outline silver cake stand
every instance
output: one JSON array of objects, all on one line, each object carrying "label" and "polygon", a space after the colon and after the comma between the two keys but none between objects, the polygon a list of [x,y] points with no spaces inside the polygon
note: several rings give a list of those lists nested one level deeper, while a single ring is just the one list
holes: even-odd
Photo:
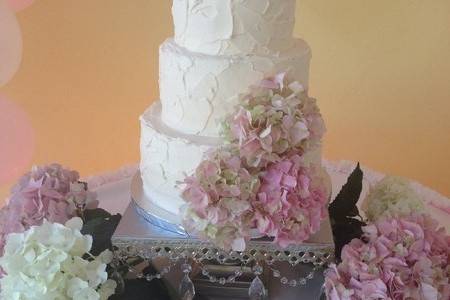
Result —
[{"label": "silver cake stand", "polygon": [[[320,231],[303,244],[290,246],[282,250],[268,238],[255,239],[247,243],[247,248],[244,252],[225,251],[186,233],[176,217],[153,204],[151,199],[146,199],[143,188],[139,171],[133,179],[131,187],[132,200],[114,234],[112,241],[115,251],[115,264],[122,266],[126,266],[132,276],[150,281],[154,279],[164,279],[173,289],[174,299],[193,299],[195,293],[205,299],[318,299],[323,281],[322,272],[324,267],[334,259],[334,246],[331,228],[328,218],[322,223]],[[151,263],[158,272],[153,274],[143,274],[142,268]]]}]

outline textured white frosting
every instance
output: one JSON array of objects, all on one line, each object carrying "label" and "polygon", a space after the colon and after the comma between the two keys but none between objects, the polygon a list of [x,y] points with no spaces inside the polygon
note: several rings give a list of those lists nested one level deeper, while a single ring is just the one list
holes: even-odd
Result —
[{"label": "textured white frosting", "polygon": [[195,52],[216,55],[254,54],[268,54],[289,49],[293,43],[292,35],[295,22],[295,12],[296,0],[174,0],[172,10],[175,28],[175,41],[181,46]]},{"label": "textured white frosting", "polygon": [[169,128],[162,122],[160,117],[161,107],[160,102],[155,102],[141,117],[141,158],[140,169],[144,187],[144,192],[149,199],[162,208],[172,213],[177,214],[183,202],[180,195],[181,189],[178,183],[184,181],[186,174],[191,175],[199,164],[205,151],[220,143],[220,139],[187,135],[173,130]]},{"label": "textured white frosting", "polygon": [[290,76],[307,87],[309,76],[309,67],[311,56],[310,47],[302,40],[295,40],[295,46],[279,55],[265,56],[256,55],[234,56],[213,56],[191,52],[177,45],[173,40],[169,39],[160,48],[160,93],[162,105],[162,119],[168,126],[186,133],[217,137],[219,133],[219,123],[234,107],[238,102],[239,94],[246,92],[249,86],[256,84],[265,77],[284,71],[288,71]]}]

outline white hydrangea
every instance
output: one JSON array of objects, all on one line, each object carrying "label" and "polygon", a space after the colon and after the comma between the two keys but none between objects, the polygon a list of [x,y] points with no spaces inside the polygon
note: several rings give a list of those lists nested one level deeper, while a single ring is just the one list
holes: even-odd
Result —
[{"label": "white hydrangea", "polygon": [[365,199],[363,205],[366,209],[366,215],[370,221],[375,221],[381,217],[400,216],[406,216],[412,213],[422,211],[424,208],[422,199],[419,196],[412,188],[409,182],[405,179],[392,176],[387,176],[370,189],[369,193]]},{"label": "white hydrangea", "polygon": [[[22,233],[8,235],[4,255],[0,260],[0,265],[6,274],[0,281],[0,299],[23,300],[62,300],[66,299],[85,300],[106,300],[113,294],[116,287],[116,282],[107,279],[106,267],[112,258],[111,252],[107,250],[97,257],[89,255],[92,245],[92,237],[87,235],[83,236],[80,231],[83,224],[81,219],[73,218],[64,225],[45,221],[41,226],[33,227]],[[90,256],[89,260],[83,259],[84,254]]]}]

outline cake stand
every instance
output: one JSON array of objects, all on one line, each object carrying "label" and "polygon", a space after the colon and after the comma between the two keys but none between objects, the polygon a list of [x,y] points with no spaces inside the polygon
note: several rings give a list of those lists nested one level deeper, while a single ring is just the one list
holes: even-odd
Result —
[{"label": "cake stand", "polygon": [[[150,200],[145,198],[139,173],[134,176],[131,186],[132,200],[123,217],[112,239],[115,250],[115,263],[126,267],[138,278],[144,277],[150,281],[156,278],[164,278],[174,291],[178,290],[177,296],[186,299],[192,299],[194,294],[201,295],[203,299],[249,299],[249,294],[251,299],[277,299],[271,295],[281,295],[280,290],[288,286],[297,298],[318,299],[321,293],[322,269],[333,260],[334,248],[331,226],[327,218],[322,224],[320,231],[303,244],[290,246],[284,249],[279,248],[270,238],[253,239],[247,243],[247,248],[244,252],[225,251],[186,233],[176,217],[152,204]],[[143,261],[156,267],[159,273],[143,275],[142,270],[143,266],[131,266],[132,261]],[[180,270],[183,272],[175,272],[174,268]]]}]

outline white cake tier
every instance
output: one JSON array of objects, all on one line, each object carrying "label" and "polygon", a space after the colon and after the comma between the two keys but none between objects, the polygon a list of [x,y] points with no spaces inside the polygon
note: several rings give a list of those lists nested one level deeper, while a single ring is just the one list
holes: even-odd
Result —
[{"label": "white cake tier", "polygon": [[175,27],[175,39],[178,44],[194,52],[216,55],[257,54],[268,54],[289,49],[293,43],[293,30],[295,22],[295,14],[296,0],[174,0],[172,10]]},{"label": "white cake tier", "polygon": [[141,125],[141,160],[140,169],[144,187],[144,191],[147,198],[152,200],[158,206],[172,213],[177,214],[183,201],[180,195],[181,189],[178,183],[184,180],[186,174],[191,175],[200,163],[205,151],[220,142],[220,139],[187,135],[176,131],[167,127],[160,119],[161,107],[160,102],[156,102],[140,117]]},{"label": "white cake tier", "polygon": [[160,89],[162,108],[162,120],[170,127],[185,133],[216,137],[219,135],[220,123],[226,115],[230,113],[238,102],[239,95],[247,91],[250,86],[256,84],[263,79],[283,71],[288,71],[289,77],[298,81],[307,87],[309,76],[309,67],[311,56],[310,47],[302,40],[295,40],[295,46],[279,55],[267,56],[252,55],[242,56],[213,56],[195,53],[189,51],[177,45],[173,40],[169,39],[160,48]]}]

